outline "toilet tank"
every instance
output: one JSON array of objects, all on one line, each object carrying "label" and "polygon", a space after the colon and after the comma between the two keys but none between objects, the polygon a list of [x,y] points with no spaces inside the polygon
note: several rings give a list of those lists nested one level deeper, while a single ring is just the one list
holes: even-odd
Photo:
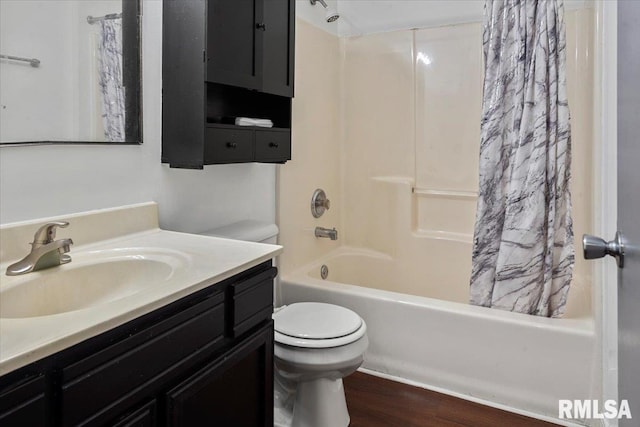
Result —
[{"label": "toilet tank", "polygon": [[245,220],[233,223],[224,226],[215,228],[201,232],[199,234],[233,239],[264,243],[276,244],[279,230],[276,224],[253,220]]}]

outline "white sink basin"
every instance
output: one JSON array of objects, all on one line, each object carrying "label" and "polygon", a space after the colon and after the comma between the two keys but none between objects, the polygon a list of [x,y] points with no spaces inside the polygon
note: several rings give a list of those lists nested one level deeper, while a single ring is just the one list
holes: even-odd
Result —
[{"label": "white sink basin", "polygon": [[188,257],[179,252],[160,249],[135,248],[94,251],[73,254],[71,263],[12,278],[3,277],[3,285],[0,291],[0,318],[26,318],[52,315],[85,309],[131,296],[144,290],[166,284],[180,269],[184,269],[188,264]]}]

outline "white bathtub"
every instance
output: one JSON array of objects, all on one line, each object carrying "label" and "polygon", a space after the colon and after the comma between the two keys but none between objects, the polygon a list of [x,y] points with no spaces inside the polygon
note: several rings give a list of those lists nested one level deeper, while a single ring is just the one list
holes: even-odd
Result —
[{"label": "white bathtub", "polygon": [[[564,319],[550,319],[473,306],[459,300],[469,282],[454,284],[441,282],[436,286],[424,285],[425,289],[438,289],[437,298],[409,295],[405,289],[415,289],[415,283],[397,283],[410,280],[406,274],[401,274],[393,258],[371,251],[342,247],[327,256],[284,277],[280,281],[279,298],[285,304],[304,301],[318,301],[338,304],[354,310],[367,322],[370,347],[365,357],[364,368],[428,388],[466,397],[542,418],[556,418],[558,414],[558,399],[590,399],[596,394],[594,372],[595,354],[594,321],[579,307],[570,308]],[[328,266],[329,274],[326,280],[320,278],[321,265]],[[442,290],[451,287],[451,293]],[[417,281],[430,281],[419,277]]]}]

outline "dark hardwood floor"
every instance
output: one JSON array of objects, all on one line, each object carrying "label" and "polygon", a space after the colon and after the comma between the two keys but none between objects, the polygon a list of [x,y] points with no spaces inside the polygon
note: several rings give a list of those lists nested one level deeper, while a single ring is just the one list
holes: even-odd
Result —
[{"label": "dark hardwood floor", "polygon": [[557,425],[475,403],[443,394],[357,372],[344,379],[347,404],[351,418],[350,427],[498,427],[549,427]]}]

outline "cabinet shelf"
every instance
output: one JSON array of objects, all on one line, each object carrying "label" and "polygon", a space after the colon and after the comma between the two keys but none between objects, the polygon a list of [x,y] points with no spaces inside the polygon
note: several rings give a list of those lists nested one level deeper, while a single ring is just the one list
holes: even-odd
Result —
[{"label": "cabinet shelf", "polygon": [[289,132],[290,130],[289,128],[279,127],[272,127],[250,126],[242,126],[230,124],[222,123],[216,123],[208,122],[206,125],[207,128],[234,129],[233,130],[239,129],[242,130],[265,131]]}]

